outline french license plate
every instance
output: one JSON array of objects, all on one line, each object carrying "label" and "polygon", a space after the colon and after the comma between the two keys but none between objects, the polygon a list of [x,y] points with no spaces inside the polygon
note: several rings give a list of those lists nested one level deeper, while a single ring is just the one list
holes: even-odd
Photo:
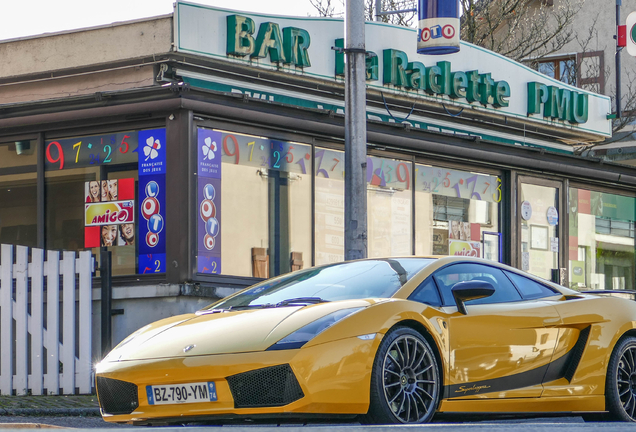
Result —
[{"label": "french license plate", "polygon": [[146,386],[148,402],[151,405],[172,404],[191,403],[215,401],[218,399],[214,382],[200,382],[194,383]]}]

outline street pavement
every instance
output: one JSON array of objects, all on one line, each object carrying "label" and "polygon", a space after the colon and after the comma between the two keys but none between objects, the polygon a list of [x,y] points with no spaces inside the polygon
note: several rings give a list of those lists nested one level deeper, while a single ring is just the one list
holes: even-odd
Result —
[{"label": "street pavement", "polygon": [[[421,431],[448,432],[468,432],[477,429],[481,431],[508,432],[512,428],[516,432],[586,432],[585,430],[597,432],[636,432],[636,423],[585,423],[580,416],[521,418],[512,416],[498,417],[466,417],[446,416],[435,418],[433,423],[420,426],[362,426],[357,423],[339,424],[264,424],[252,425],[245,423],[222,426],[226,431],[229,427],[234,432],[279,432],[282,428],[289,432],[298,429],[314,432],[333,432],[342,430],[348,432],[395,432],[396,428],[408,428],[409,432]],[[21,431],[28,429],[49,429],[62,432],[66,429],[111,429],[116,428],[141,429],[137,427],[107,423],[103,421],[99,413],[97,397],[93,395],[85,396],[0,396],[0,432],[7,432],[12,430]],[[220,427],[210,427],[190,426],[190,432],[213,432]],[[176,432],[184,428],[162,427],[161,432]]]},{"label": "street pavement", "polygon": [[93,395],[84,395],[78,396],[72,395],[70,396],[0,396],[0,418],[8,416],[79,416],[83,417],[100,415],[97,396]]}]

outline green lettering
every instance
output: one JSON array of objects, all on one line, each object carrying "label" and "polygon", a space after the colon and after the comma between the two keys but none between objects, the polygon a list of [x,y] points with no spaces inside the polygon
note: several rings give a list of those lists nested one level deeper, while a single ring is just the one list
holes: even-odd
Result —
[{"label": "green lettering", "polygon": [[575,92],[571,92],[571,108],[572,112],[569,121],[573,123],[583,123],[587,122],[588,118],[588,96],[589,95]]},{"label": "green lettering", "polygon": [[284,52],[287,62],[291,63],[298,67],[311,67],[308,51],[310,43],[310,35],[306,30],[293,27],[287,27],[283,29],[283,38]]},{"label": "green lettering", "polygon": [[371,51],[367,51],[366,56],[366,81],[375,81],[379,79],[379,60],[377,54]]},{"label": "green lettering", "polygon": [[335,75],[344,77],[345,73],[345,55],[343,50],[344,48],[344,38],[340,38],[335,40],[335,47],[340,49],[335,49]]},{"label": "green lettering", "polygon": [[425,79],[426,69],[424,65],[420,62],[409,62],[408,65],[406,73],[407,73],[407,87],[414,89],[420,89],[424,90],[426,86],[425,85]]},{"label": "green lettering", "polygon": [[441,89],[440,93],[447,95],[451,95],[451,63],[447,61],[440,61],[442,62],[437,62],[437,66],[441,69],[441,76],[439,82]]},{"label": "green lettering", "polygon": [[465,72],[453,72],[451,78],[451,87],[450,98],[466,98],[466,90],[468,83],[468,78]]},{"label": "green lettering", "polygon": [[466,97],[467,101],[472,103],[479,100],[479,74],[477,70],[467,72],[468,82]]},{"label": "green lettering", "polygon": [[510,88],[509,84],[505,81],[497,81],[493,90],[493,105],[496,107],[509,107],[509,101],[503,98],[510,97]]},{"label": "green lettering", "polygon": [[271,62],[278,63],[280,62],[287,63],[285,58],[284,51],[282,47],[282,40],[280,30],[278,24],[270,22],[265,22],[260,25],[254,51],[251,55],[251,58],[265,58],[268,54]]},{"label": "green lettering", "polygon": [[480,75],[479,89],[480,97],[480,101],[482,105],[486,106],[489,104],[490,100],[492,87],[494,86],[494,81],[491,77],[491,73],[488,73]]},{"label": "green lettering", "polygon": [[392,84],[396,86],[406,86],[407,82],[406,73],[406,69],[408,66],[408,59],[407,54],[399,50],[385,49],[383,52],[383,84]]},{"label": "green lettering", "polygon": [[571,112],[570,109],[570,91],[566,89],[560,89],[555,86],[548,86],[548,101],[544,108],[544,117],[556,118],[562,120],[569,120]]},{"label": "green lettering", "polygon": [[548,99],[548,90],[546,85],[541,83],[535,82],[530,82],[527,84],[528,90],[528,109],[527,111],[528,115],[533,114],[539,114],[541,111],[541,105],[546,103]]},{"label": "green lettering", "polygon": [[252,36],[255,29],[254,21],[248,17],[237,15],[231,15],[226,17],[227,27],[227,38],[226,51],[227,55],[243,56],[252,54],[254,50],[255,44],[254,40]]},{"label": "green lettering", "polygon": [[442,91],[442,85],[439,83],[440,79],[438,78],[442,76],[442,72],[440,66],[433,66],[426,69],[426,91],[431,94],[440,94]]}]

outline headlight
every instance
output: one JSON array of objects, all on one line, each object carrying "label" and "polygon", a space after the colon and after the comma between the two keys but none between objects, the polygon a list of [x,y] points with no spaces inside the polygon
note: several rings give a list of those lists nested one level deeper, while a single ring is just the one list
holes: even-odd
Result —
[{"label": "headlight", "polygon": [[343,309],[332,313],[320,318],[312,323],[308,324],[285,337],[267,349],[268,350],[280,350],[301,348],[305,344],[319,334],[339,321],[363,308],[359,307],[355,308]]}]

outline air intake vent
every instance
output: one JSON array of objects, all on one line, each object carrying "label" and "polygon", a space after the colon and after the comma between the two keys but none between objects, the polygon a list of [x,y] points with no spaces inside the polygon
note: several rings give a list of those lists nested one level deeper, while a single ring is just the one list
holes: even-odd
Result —
[{"label": "air intake vent", "polygon": [[564,376],[570,383],[577,369],[588,341],[589,336],[591,328],[591,326],[588,326],[580,331],[579,337],[575,345],[571,351],[571,358],[568,366],[565,372]]},{"label": "air intake vent", "polygon": [[283,406],[293,402],[302,398],[304,394],[290,366],[286,364],[251,371],[231,376],[227,378],[236,408],[259,407],[268,407]]},{"label": "air intake vent", "polygon": [[103,413],[110,414],[130,414],[139,406],[138,395],[138,388],[135,384],[123,381],[101,377],[96,377],[96,385],[100,407]]}]

